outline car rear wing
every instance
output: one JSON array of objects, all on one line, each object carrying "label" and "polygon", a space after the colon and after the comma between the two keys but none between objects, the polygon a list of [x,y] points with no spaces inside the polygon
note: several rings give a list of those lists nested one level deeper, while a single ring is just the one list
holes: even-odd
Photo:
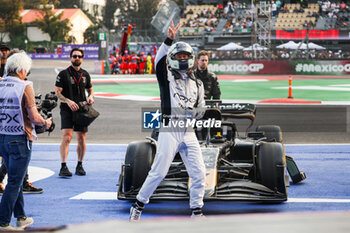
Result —
[{"label": "car rear wing", "polygon": [[253,124],[256,116],[256,106],[255,104],[247,103],[222,103],[221,100],[206,100],[207,107],[214,107],[218,108],[221,112],[222,118],[225,119],[246,119],[250,120],[250,123],[246,131],[246,133],[249,131]]}]

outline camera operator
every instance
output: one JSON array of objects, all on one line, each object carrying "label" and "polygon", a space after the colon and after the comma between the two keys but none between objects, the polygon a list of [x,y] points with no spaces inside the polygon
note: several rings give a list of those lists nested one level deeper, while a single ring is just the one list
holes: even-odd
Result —
[{"label": "camera operator", "polygon": [[26,173],[31,156],[32,148],[32,142],[36,137],[34,125],[44,125],[48,130],[53,122],[50,118],[46,120],[38,113],[35,103],[35,97],[32,82],[25,80],[32,64],[31,58],[23,52],[12,55],[7,61],[5,67],[6,75],[0,82],[0,114],[2,117],[0,123],[0,153],[2,156],[8,172],[8,183],[3,194],[0,205],[0,230],[4,231],[19,230],[10,225],[12,213],[17,220],[17,227],[24,228],[33,224],[34,220],[25,214],[22,187],[22,183]]},{"label": "camera operator", "polygon": [[[61,122],[62,136],[63,136],[60,148],[61,162],[61,167],[59,175],[61,177],[71,177],[72,175],[67,166],[66,161],[69,150],[69,145],[73,135],[73,130],[76,131],[78,145],[77,148],[78,161],[75,173],[77,175],[87,175],[82,165],[82,162],[85,154],[86,146],[86,133],[89,128],[78,123],[82,123],[73,121],[73,112],[78,111],[80,107],[78,104],[85,101],[89,104],[94,104],[94,94],[89,73],[85,70],[81,68],[82,61],[84,56],[84,51],[78,48],[73,48],[70,53],[70,60],[72,65],[58,74],[55,86],[55,92],[58,98],[61,102],[60,107]],[[85,89],[90,94],[86,100]]]},{"label": "camera operator", "polygon": [[[39,194],[43,193],[44,190],[41,188],[36,188],[29,180],[28,170],[23,181],[22,190],[24,194],[29,194],[27,193],[34,194]],[[0,169],[0,195],[2,195],[4,191],[4,187],[2,183],[5,178],[7,171],[3,161],[2,161]],[[17,49],[13,49],[7,54],[7,58],[8,58],[12,55],[21,51]],[[1,50],[1,46],[0,44],[0,48]],[[6,64],[6,59],[5,62]],[[1,77],[0,79],[1,81]]]},{"label": "camera operator", "polygon": [[217,78],[215,74],[211,72],[209,72],[207,68],[209,60],[209,54],[208,52],[203,50],[198,53],[197,58],[197,64],[198,62],[197,68],[194,73],[196,77],[202,81],[204,85],[205,94],[204,98],[207,99],[212,99],[210,98],[216,99],[220,99],[221,93],[219,84]]}]

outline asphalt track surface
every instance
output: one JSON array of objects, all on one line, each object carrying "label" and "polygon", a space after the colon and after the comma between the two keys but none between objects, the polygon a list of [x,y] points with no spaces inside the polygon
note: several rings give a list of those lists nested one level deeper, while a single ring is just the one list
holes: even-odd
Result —
[{"label": "asphalt track surface", "polygon": [[[68,179],[59,178],[58,144],[35,144],[29,170],[30,177],[36,186],[45,188],[44,194],[25,194],[25,207],[27,214],[35,219],[34,228],[67,226],[67,230],[62,232],[99,232],[104,228],[104,232],[180,232],[214,232],[214,228],[222,232],[233,232],[245,230],[245,232],[296,232],[296,228],[304,232],[348,232],[350,225],[344,218],[350,216],[350,192],[349,188],[350,166],[350,145],[286,145],[286,153],[294,158],[300,169],[306,173],[308,179],[297,185],[291,184],[288,190],[288,201],[281,204],[265,204],[218,201],[205,202],[203,210],[207,217],[206,221],[194,221],[189,218],[190,212],[187,201],[159,201],[148,204],[142,215],[142,221],[138,224],[127,224],[131,202],[116,200],[117,184],[127,145],[88,145],[84,166],[88,174],[83,177],[74,175]],[[75,153],[76,145],[71,145],[71,152],[67,162],[68,167],[73,171],[76,163]]]},{"label": "asphalt track surface", "polygon": [[[206,204],[208,219],[193,221],[188,218],[187,202],[169,204],[157,203],[151,204],[142,216],[146,219],[139,224],[130,225],[126,220],[130,203],[113,200],[84,200],[84,196],[78,196],[86,192],[115,192],[121,164],[124,158],[125,145],[131,141],[144,139],[149,133],[141,131],[141,107],[158,107],[160,102],[117,100],[95,98],[95,107],[102,114],[89,129],[87,137],[88,148],[85,162],[88,174],[85,178],[75,176],[69,180],[57,178],[57,173],[60,166],[58,144],[61,140],[59,116],[59,108],[54,109],[53,114],[57,128],[49,137],[46,133],[39,136],[39,144],[35,147],[31,166],[51,170],[50,177],[34,182],[36,186],[45,188],[43,195],[26,195],[25,200],[28,211],[36,220],[34,227],[68,225],[69,227],[61,232],[95,232],[99,231],[112,232],[212,232],[216,231],[275,232],[349,232],[350,207],[348,202],[350,195],[348,178],[350,174],[349,156],[350,150],[348,145],[338,145],[338,147],[317,146],[287,146],[287,154],[293,155],[301,169],[307,173],[308,179],[301,185],[293,185],[289,190],[289,198],[310,198],[314,201],[294,201],[281,205],[232,204],[212,202]],[[285,144],[348,143],[350,139],[348,121],[348,106],[328,105],[317,106],[293,105],[258,105],[256,125],[275,124],[282,126]],[[56,74],[54,68],[64,68],[70,64],[66,61],[35,61],[30,78],[34,83],[36,93],[44,94],[53,90]],[[76,161],[75,146],[72,145],[68,159],[68,165],[72,171]],[[243,133],[246,122],[239,122],[238,127]],[[92,62],[85,61],[88,71],[92,71]],[[113,144],[111,145],[95,145],[97,144]],[[125,144],[120,146],[116,145],[121,143]],[[69,225],[85,223],[81,225]]]}]

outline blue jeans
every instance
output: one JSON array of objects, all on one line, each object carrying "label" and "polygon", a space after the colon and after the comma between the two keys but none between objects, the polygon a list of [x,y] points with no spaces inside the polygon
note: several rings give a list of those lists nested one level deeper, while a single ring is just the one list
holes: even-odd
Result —
[{"label": "blue jeans", "polygon": [[24,210],[24,204],[22,188],[22,184],[31,158],[31,154],[32,142],[27,140],[26,135],[6,135],[0,134],[0,155],[1,155],[8,172],[8,182],[6,186],[5,190],[1,199],[0,208],[0,224],[5,224],[10,223],[12,214],[13,212],[15,218],[20,218],[26,216]]}]

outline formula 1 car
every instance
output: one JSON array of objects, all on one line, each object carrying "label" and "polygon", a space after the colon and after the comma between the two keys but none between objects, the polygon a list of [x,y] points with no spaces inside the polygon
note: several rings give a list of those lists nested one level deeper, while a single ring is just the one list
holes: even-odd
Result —
[{"label": "formula 1 car", "polygon": [[[210,101],[210,107],[205,111],[204,119],[213,119],[222,120],[221,128],[210,128],[206,131],[202,130],[197,136],[199,140],[206,168],[206,183],[204,200],[255,201],[259,202],[280,203],[287,200],[287,190],[289,183],[286,166],[288,161],[288,170],[293,173],[292,178],[294,183],[305,179],[305,174],[299,171],[292,158],[287,159],[282,142],[282,133],[279,126],[271,125],[258,126],[254,132],[250,130],[256,116],[256,104],[224,104],[219,101]],[[148,138],[144,141],[133,142],[128,145],[125,157],[125,162],[122,166],[118,184],[118,200],[135,200],[138,192],[146,178],[156,152],[157,143],[154,138]],[[180,156],[176,155],[167,175],[152,195],[150,200],[169,200],[188,199],[190,180]],[[238,118],[250,119],[250,123],[245,136],[239,136],[235,124],[231,121]]]}]

